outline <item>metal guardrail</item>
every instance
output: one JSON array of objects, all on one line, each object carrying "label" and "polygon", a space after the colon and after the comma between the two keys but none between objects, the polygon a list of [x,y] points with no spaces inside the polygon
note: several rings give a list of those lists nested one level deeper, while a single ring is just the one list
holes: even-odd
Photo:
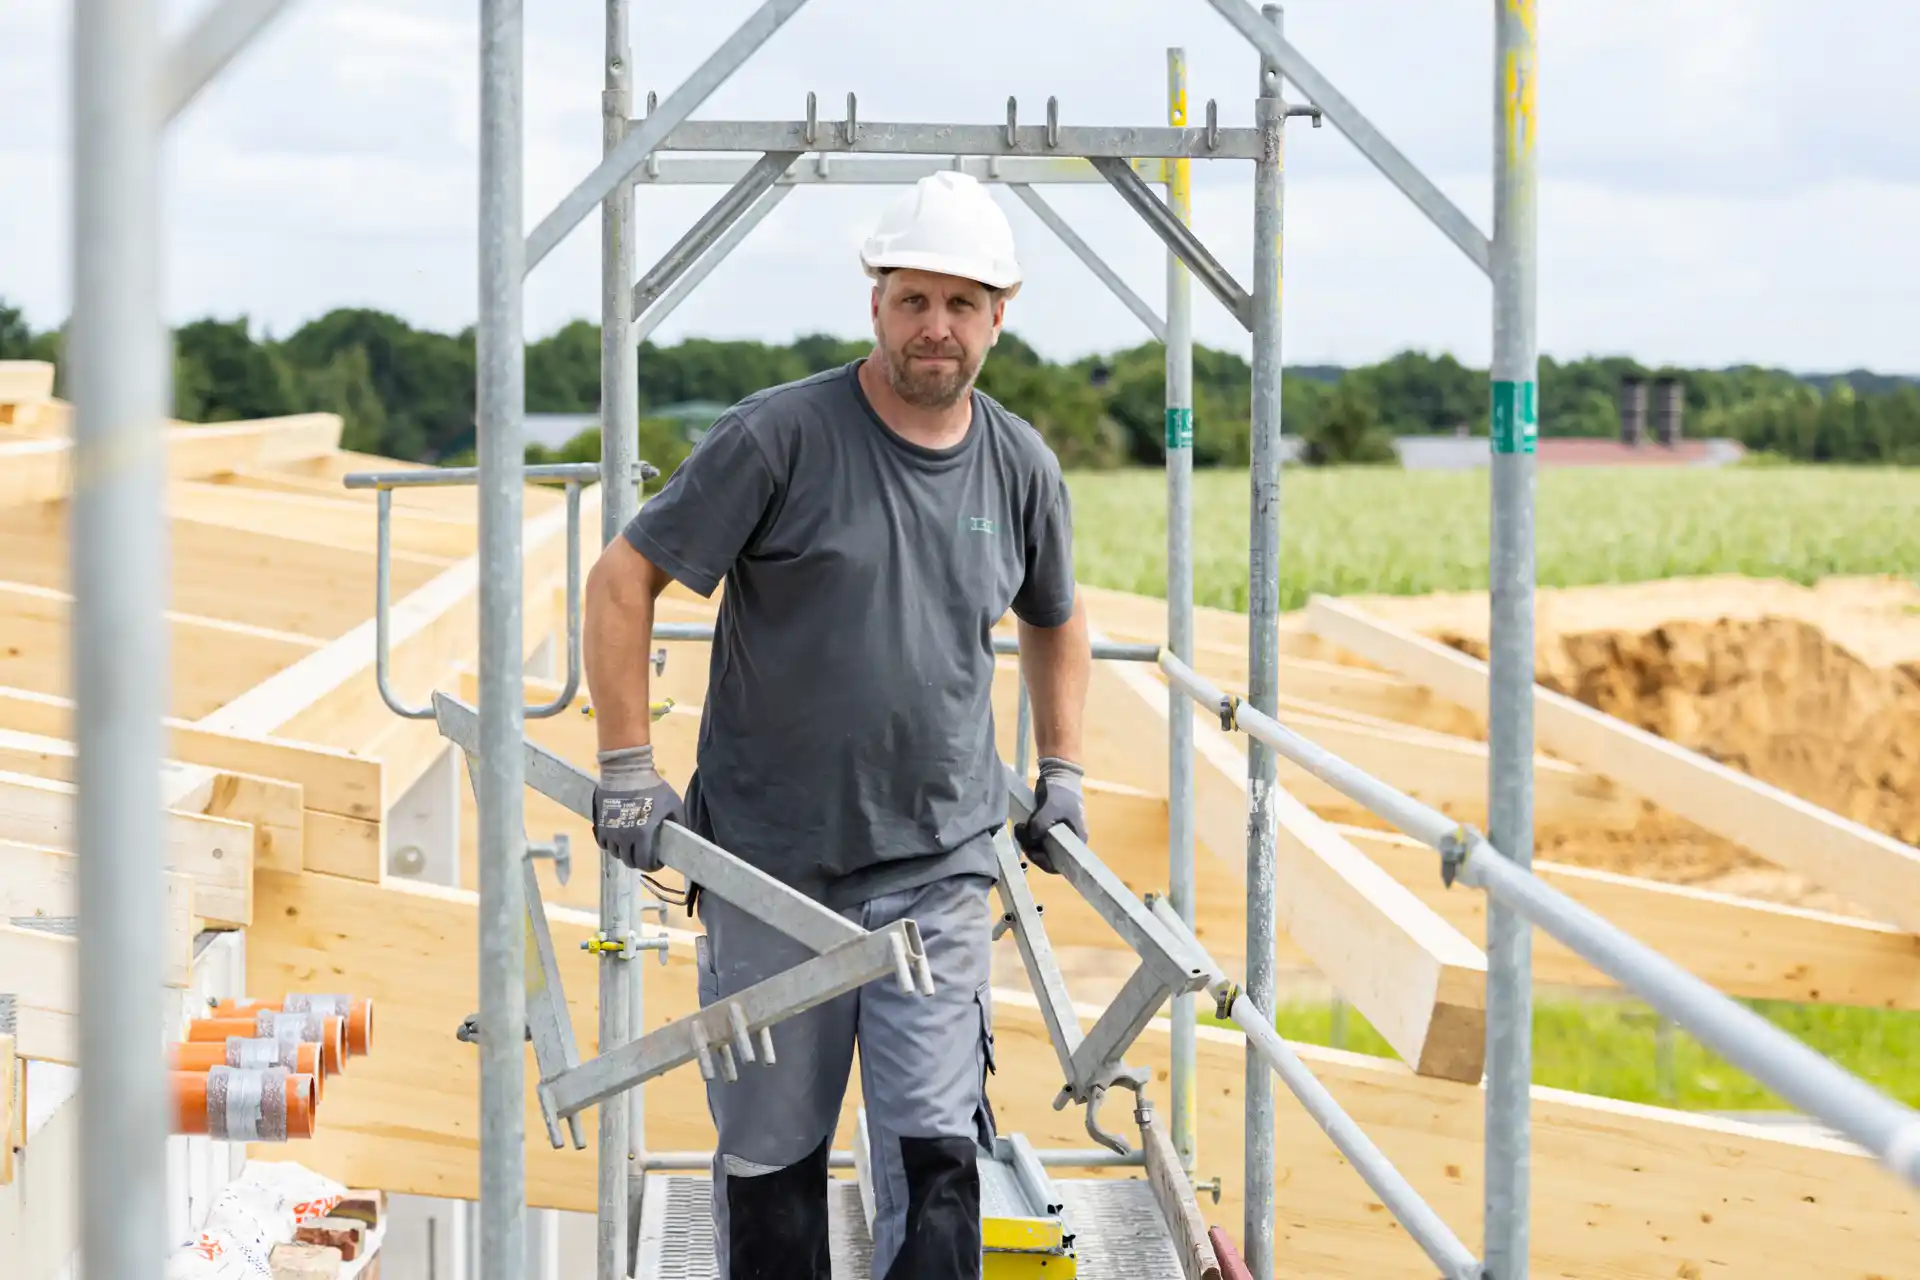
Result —
[{"label": "metal guardrail", "polygon": [[1158,660],[1169,681],[1199,704],[1219,713],[1223,727],[1242,731],[1440,854],[1442,879],[1450,887],[1457,879],[1506,904],[1803,1112],[1812,1115],[1871,1153],[1901,1180],[1920,1190],[1920,1113],[1892,1099],[1509,860],[1476,831],[1366,773],[1234,696],[1225,693],[1169,653]]},{"label": "metal guardrail", "polygon": [[[392,493],[394,489],[462,486],[478,483],[478,468],[415,469],[354,473],[343,477],[343,485],[350,490],[374,489],[377,495],[376,603],[376,685],[383,702],[396,714],[415,721],[435,718],[433,705],[413,706],[404,703],[391,687],[391,549]],[[550,702],[523,708],[525,718],[551,718],[573,704],[582,680],[580,506],[581,487],[601,478],[598,464],[543,464],[526,466],[525,476],[528,481],[559,481],[565,484],[568,522],[567,542],[567,675],[562,690]]]}]

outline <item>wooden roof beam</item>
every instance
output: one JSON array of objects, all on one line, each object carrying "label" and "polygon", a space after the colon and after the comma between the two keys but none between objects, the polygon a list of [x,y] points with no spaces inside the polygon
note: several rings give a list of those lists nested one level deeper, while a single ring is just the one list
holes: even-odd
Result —
[{"label": "wooden roof beam", "polygon": [[[290,493],[223,483],[181,482],[168,490],[168,512],[171,517],[238,530],[266,533],[348,550],[371,552],[377,548],[377,514],[373,504],[351,499],[343,489],[339,497]],[[392,516],[392,554],[398,559],[444,567],[474,553],[478,544],[475,521],[397,509]]]}]

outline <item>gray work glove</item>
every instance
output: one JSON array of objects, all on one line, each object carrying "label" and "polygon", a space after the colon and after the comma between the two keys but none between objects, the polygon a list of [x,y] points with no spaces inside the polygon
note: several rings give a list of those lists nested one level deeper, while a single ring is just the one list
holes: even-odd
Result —
[{"label": "gray work glove", "polygon": [[1056,825],[1064,824],[1084,843],[1088,836],[1082,785],[1084,768],[1070,761],[1056,757],[1041,757],[1034,793],[1034,808],[1027,822],[1015,824],[1014,837],[1029,860],[1047,874],[1058,874],[1044,838]]},{"label": "gray work glove", "polygon": [[600,777],[594,793],[593,831],[600,847],[631,868],[644,873],[658,872],[662,865],[656,848],[659,827],[668,820],[679,821],[682,816],[682,799],[654,769],[651,745],[598,752]]}]

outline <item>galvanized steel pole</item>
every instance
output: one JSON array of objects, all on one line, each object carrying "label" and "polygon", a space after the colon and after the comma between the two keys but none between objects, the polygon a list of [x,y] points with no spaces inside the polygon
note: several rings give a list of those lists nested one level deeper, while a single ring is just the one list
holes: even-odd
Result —
[{"label": "galvanized steel pole", "polygon": [[[1270,716],[1277,710],[1282,385],[1281,316],[1284,103],[1278,64],[1262,58],[1255,122],[1264,142],[1255,165],[1254,265],[1249,289],[1253,302],[1251,504],[1249,595],[1249,701]],[[1275,1009],[1276,983],[1275,753],[1265,745],[1250,741],[1248,761],[1247,933],[1246,994],[1262,1010]],[[1250,1042],[1246,1051],[1245,1237],[1243,1255],[1254,1280],[1271,1280],[1274,1273],[1275,1120],[1273,1082],[1267,1064]],[[1276,29],[1281,25],[1282,7],[1268,4],[1262,14]]]},{"label": "galvanized steel pole", "polygon": [[480,992],[480,1274],[483,1280],[523,1280],[526,1263],[525,1226],[524,940],[526,911],[521,862],[525,855],[524,820],[522,553],[524,362],[522,301],[525,264],[522,225],[523,0],[480,0],[481,97],[477,365],[480,572],[479,593],[480,750],[478,763]]},{"label": "galvanized steel pole", "polygon": [[[637,508],[637,350],[630,334],[635,263],[633,186],[623,180],[601,205],[602,298],[600,416],[601,422],[602,548],[620,536]],[[598,1106],[596,1280],[618,1280],[628,1274],[630,1185],[644,1185],[644,1089],[637,1088]],[[606,0],[602,151],[610,155],[625,140],[631,115],[632,79],[628,0]],[[600,953],[598,1039],[603,1051],[627,1042],[643,1024],[643,989],[634,959],[622,951]],[[635,875],[615,858],[600,856],[600,928],[607,939],[625,938],[634,928]]]},{"label": "galvanized steel pole", "polygon": [[[1193,650],[1192,459],[1193,430],[1191,277],[1187,269],[1171,251],[1167,254],[1165,376],[1165,432],[1167,500],[1167,567],[1166,586],[1168,647],[1175,656],[1190,664]],[[1177,689],[1169,689],[1169,903],[1189,932],[1195,928],[1195,873],[1194,750],[1192,709]],[[1194,1122],[1197,1052],[1195,996],[1185,994],[1174,997],[1170,1072],[1172,1140],[1186,1170],[1193,1171],[1197,1157],[1197,1127]],[[1169,125],[1185,128],[1188,117],[1187,62],[1183,48],[1168,49]],[[1191,162],[1183,158],[1165,162],[1168,209],[1182,224],[1191,223]]]},{"label": "galvanized steel pole", "polygon": [[[1534,457],[1537,426],[1536,347],[1535,0],[1496,0],[1495,220],[1492,241],[1493,315],[1490,595],[1489,810],[1492,844],[1520,866],[1530,866],[1533,846],[1534,522]],[[1485,1147],[1485,1261],[1489,1278],[1523,1280],[1528,1274],[1530,1195],[1531,925],[1497,898],[1489,903]]]},{"label": "galvanized steel pole", "polygon": [[72,255],[74,306],[70,344],[75,412],[70,536],[73,603],[70,645],[75,700],[79,917],[89,944],[79,949],[81,1259],[84,1277],[108,1280],[160,1276],[165,1269],[167,1078],[160,1056],[145,1048],[161,1041],[163,946],[162,722],[168,705],[168,634],[163,618],[168,579],[163,428],[168,398],[169,344],[162,324],[158,264],[159,43],[154,0],[77,0],[74,16]]}]

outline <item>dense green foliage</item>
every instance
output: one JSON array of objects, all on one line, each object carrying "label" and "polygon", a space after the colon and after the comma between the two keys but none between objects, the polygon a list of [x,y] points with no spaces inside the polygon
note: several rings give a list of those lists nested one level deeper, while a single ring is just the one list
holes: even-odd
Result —
[{"label": "dense green foliage", "polygon": [[[1832,574],[1910,573],[1920,559],[1920,469],[1743,465],[1717,471],[1688,468],[1544,469],[1537,475],[1537,579],[1543,587],[1640,581],[1699,574],[1737,573],[1809,583]],[[1288,469],[1282,476],[1280,585],[1283,609],[1299,607],[1312,592],[1416,594],[1486,588],[1488,581],[1489,476],[1485,471],[1410,471],[1352,468]],[[1161,596],[1165,580],[1165,480],[1160,472],[1136,470],[1117,473],[1072,472],[1079,577],[1095,584]],[[1197,603],[1244,610],[1250,513],[1247,472],[1218,469],[1194,476],[1193,533]]]},{"label": "dense green foliage", "polygon": [[[200,320],[175,331],[175,412],[186,420],[216,421],[324,408],[344,416],[348,447],[409,459],[444,460],[472,447],[474,341],[471,329],[452,335],[416,329],[397,317],[373,310],[340,309],[311,321],[284,339],[255,336],[245,318]],[[1920,462],[1920,392],[1911,380],[1861,372],[1816,379],[1754,368],[1713,371],[1654,370],[1611,357],[1567,363],[1541,359],[1541,430],[1547,435],[1608,436],[1616,431],[1615,391],[1623,374],[1678,373],[1686,382],[1687,435],[1732,437],[1759,451],[1805,462]],[[1351,369],[1304,367],[1288,370],[1283,407],[1285,430],[1303,440],[1306,462],[1317,464],[1392,462],[1392,435],[1486,431],[1487,375],[1449,357],[1406,352],[1374,365]],[[1092,469],[1160,462],[1164,455],[1164,354],[1156,343],[1065,364],[1049,363],[1009,332],[986,363],[980,385],[1041,428],[1067,467]],[[757,390],[858,358],[866,343],[813,334],[786,345],[690,338],[668,348],[642,346],[638,389],[642,411],[696,400],[729,404]],[[1202,347],[1194,351],[1195,461],[1201,467],[1245,465],[1249,457],[1249,365],[1239,356]],[[599,400],[599,331],[593,323],[578,320],[527,346],[527,408],[533,412],[593,413]],[[0,358],[58,359],[60,334],[34,331],[19,311],[0,303]]]}]

